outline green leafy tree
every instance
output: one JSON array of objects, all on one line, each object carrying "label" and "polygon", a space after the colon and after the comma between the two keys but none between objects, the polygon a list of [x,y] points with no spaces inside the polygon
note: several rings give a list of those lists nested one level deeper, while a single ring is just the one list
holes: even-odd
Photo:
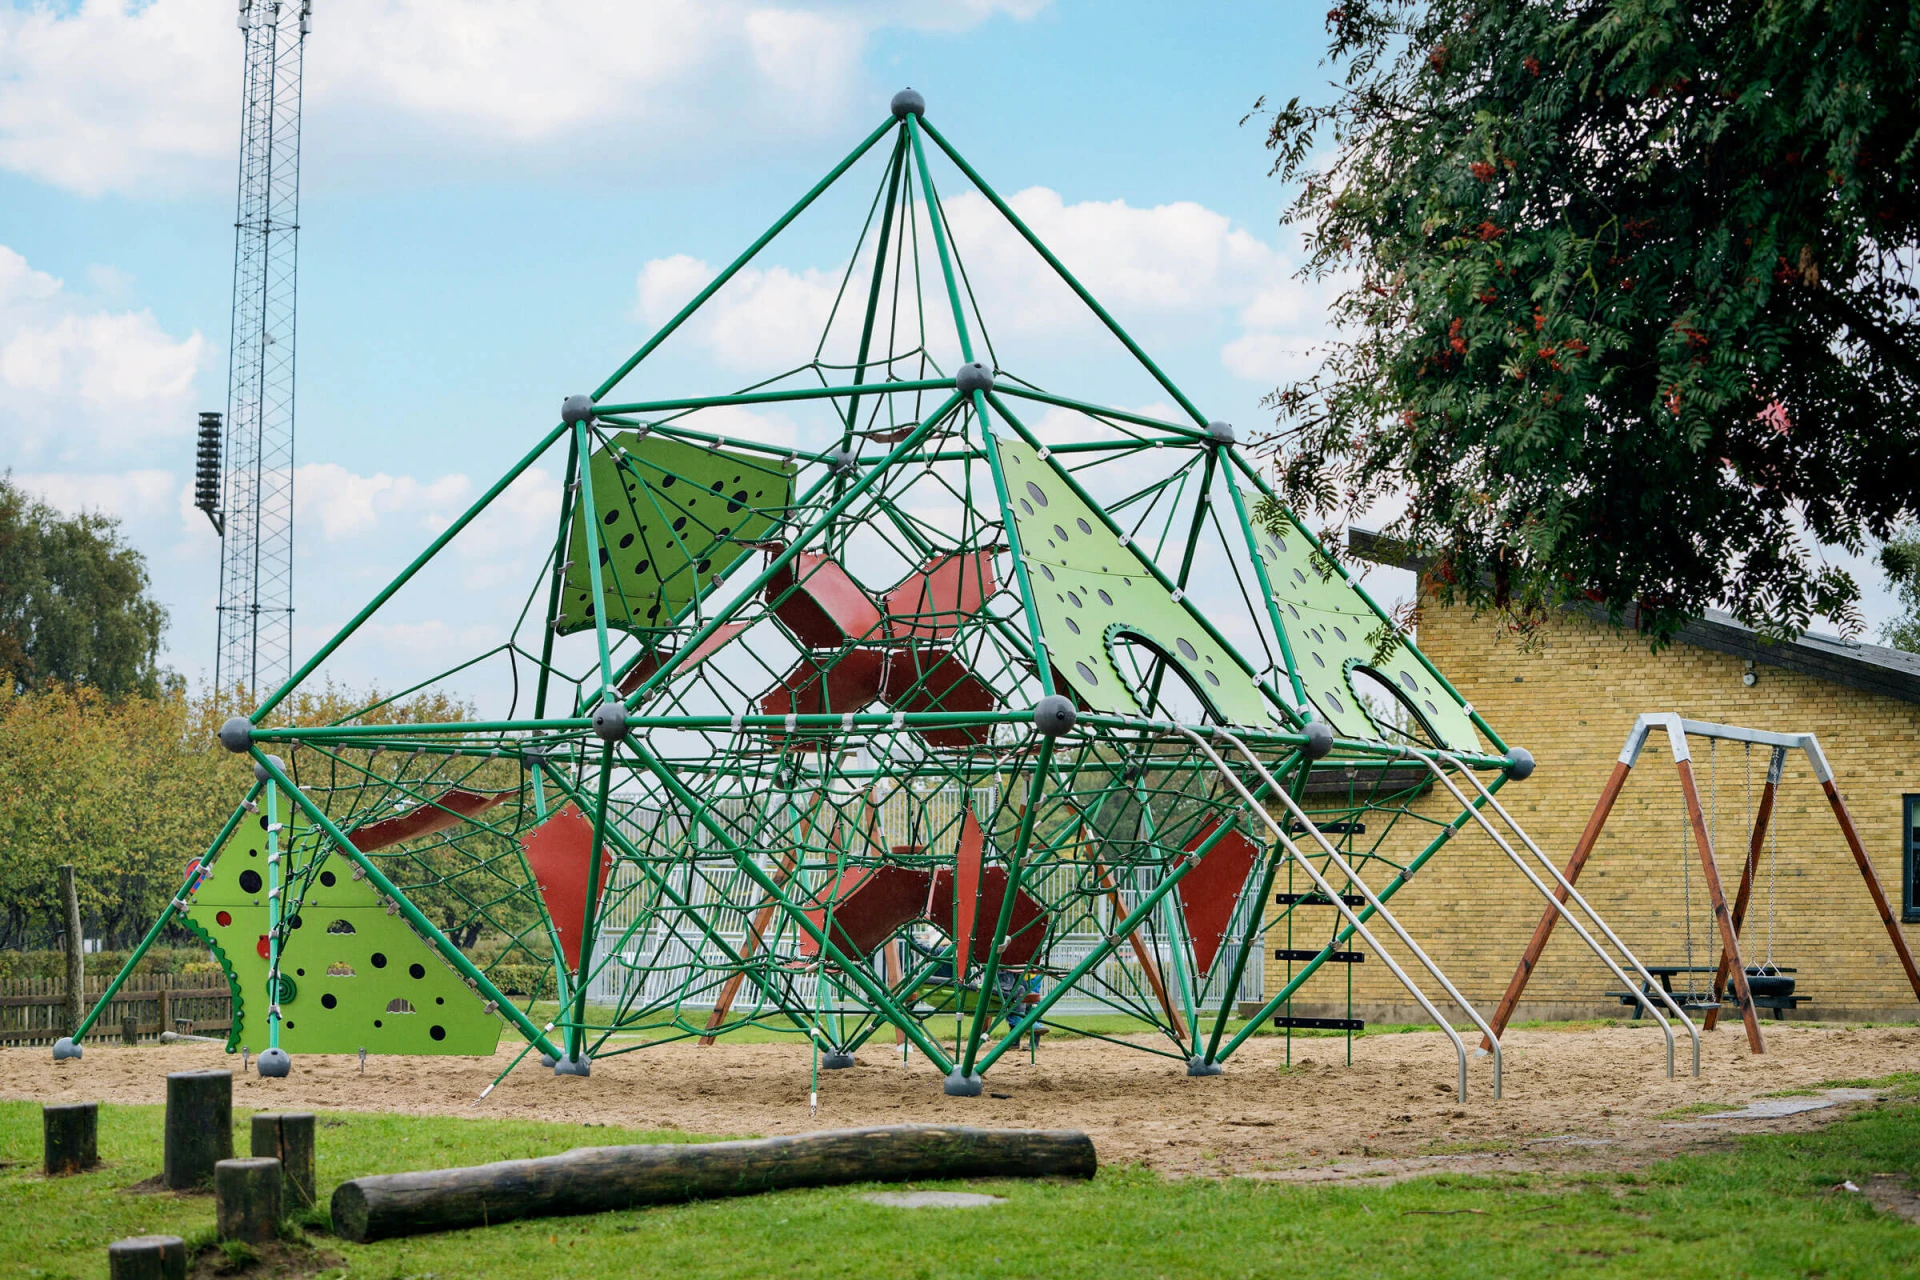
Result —
[{"label": "green leafy tree", "polygon": [[1904,616],[1890,621],[1883,626],[1882,638],[1889,646],[1920,654],[1920,527],[1909,527],[1882,547],[1880,560],[1889,581],[1894,587],[1905,610]]},{"label": "green leafy tree", "polygon": [[1564,602],[1593,601],[1663,640],[1715,603],[1773,634],[1794,634],[1819,615],[1857,628],[1857,584],[1820,558],[1805,536],[1857,551],[1920,510],[1920,340],[1914,275],[1920,251],[1920,24],[1911,5],[1828,0],[1339,0],[1328,16],[1331,60],[1344,74],[1324,106],[1291,101],[1269,115],[1275,174],[1299,185],[1284,218],[1305,228],[1309,275],[1343,282],[1334,311],[1343,332],[1318,376],[1274,391],[1271,447],[1284,499],[1313,518],[1342,521],[1386,499],[1404,498],[1405,513],[1388,532],[1434,557],[1440,597],[1502,609],[1523,623]]},{"label": "green leafy tree", "polygon": [[167,621],[164,608],[148,594],[149,580],[144,556],[120,539],[117,520],[93,512],[66,518],[19,489],[8,475],[0,475],[0,671],[10,674],[14,689],[21,691],[57,684],[84,684],[113,698],[131,694],[158,695],[167,675],[158,663],[159,643]]}]

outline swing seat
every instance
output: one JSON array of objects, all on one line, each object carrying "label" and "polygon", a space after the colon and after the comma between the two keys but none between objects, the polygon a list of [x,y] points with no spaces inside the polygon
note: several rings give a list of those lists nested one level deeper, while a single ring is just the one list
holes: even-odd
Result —
[{"label": "swing seat", "polygon": [[1791,975],[1776,973],[1762,973],[1750,968],[1747,973],[1747,981],[1750,992],[1755,999],[1782,999],[1793,996],[1797,980]]}]

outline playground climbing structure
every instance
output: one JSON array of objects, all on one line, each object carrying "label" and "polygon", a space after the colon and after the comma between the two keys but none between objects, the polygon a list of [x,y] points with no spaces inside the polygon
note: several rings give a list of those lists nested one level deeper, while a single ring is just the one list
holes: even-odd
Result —
[{"label": "playground climbing structure", "polygon": [[[1193,404],[904,93],[889,118],[593,391],[565,398],[559,421],[282,687],[220,737],[254,762],[256,781],[170,908],[226,957],[237,992],[236,1036],[278,1072],[296,1052],[489,1052],[501,1020],[560,1073],[588,1074],[592,1059],[750,1028],[794,1034],[833,1068],[864,1046],[925,1055],[958,1094],[1069,1008],[1126,1015],[1135,1046],[1211,1075],[1317,971],[1390,929],[1410,959],[1392,968],[1444,1026],[1419,974],[1458,994],[1389,913],[1390,898],[1464,827],[1532,760],[1501,740],[1303,525],[1277,503],[1230,428]],[[519,621],[416,690],[493,690],[471,718],[397,723],[390,701],[323,726],[285,726],[275,712],[408,587],[420,589],[505,494],[550,493],[546,564],[523,580]],[[813,355],[718,395],[631,388],[667,365],[662,345],[699,327],[790,223],[852,189],[864,214]],[[1043,360],[989,327],[993,301],[967,271],[966,217],[1026,255],[1028,273],[1072,302],[1161,409],[1116,408],[1048,383]],[[1248,982],[1283,935],[1292,976],[1271,994]],[[942,198],[935,172],[966,194]]]}]

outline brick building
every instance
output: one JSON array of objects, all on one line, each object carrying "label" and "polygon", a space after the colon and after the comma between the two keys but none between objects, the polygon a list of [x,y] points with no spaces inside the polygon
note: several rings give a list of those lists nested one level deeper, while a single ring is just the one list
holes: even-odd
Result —
[{"label": "brick building", "polygon": [[[1692,624],[1668,650],[1652,655],[1643,638],[1576,611],[1560,614],[1525,652],[1487,616],[1426,603],[1417,636],[1419,647],[1507,741],[1533,751],[1538,770],[1500,793],[1503,802],[1558,866],[1569,857],[1638,713],[1675,711],[1691,719],[1817,735],[1911,949],[1920,943],[1920,654],[1814,636],[1774,645],[1719,613]],[[1802,1018],[1911,1021],[1920,1010],[1829,807],[1802,754],[1790,754],[1741,945],[1744,958],[1797,969]],[[1718,955],[1709,905],[1668,746],[1656,733],[1641,756],[1578,885],[1644,963],[1711,965]],[[1471,825],[1393,897],[1392,909],[1465,994],[1491,1013],[1544,906],[1540,896],[1483,833]],[[1751,819],[1769,765],[1767,748],[1695,741],[1693,765],[1729,899],[1738,881]],[[1516,1018],[1623,1016],[1627,1011],[1606,993],[1619,983],[1564,925],[1556,930]],[[1383,964],[1325,968],[1302,988],[1293,1008],[1297,1015],[1342,1016],[1351,979],[1355,1015],[1375,1022],[1424,1020]],[[1334,922],[1331,909],[1296,910],[1290,943],[1282,932],[1268,952],[1267,991],[1280,991],[1290,966],[1273,958],[1275,948],[1319,946]],[[1403,862],[1434,830],[1402,820],[1380,851]],[[1459,811],[1449,797],[1428,795],[1411,805],[1413,814],[1445,820]],[[1349,551],[1358,560],[1380,560],[1382,543],[1353,529]],[[1390,870],[1368,877],[1377,888]]]}]

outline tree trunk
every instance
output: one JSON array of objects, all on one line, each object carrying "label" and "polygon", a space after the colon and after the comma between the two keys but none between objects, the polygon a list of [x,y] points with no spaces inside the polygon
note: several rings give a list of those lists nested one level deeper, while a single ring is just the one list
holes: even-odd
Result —
[{"label": "tree trunk", "polygon": [[167,1077],[167,1103],[164,1126],[164,1182],[170,1189],[179,1190],[202,1185],[212,1176],[216,1165],[232,1156],[232,1075],[227,1071],[171,1072]]},{"label": "tree trunk", "polygon": [[257,1113],[251,1117],[251,1154],[256,1157],[276,1158],[281,1162],[283,1173],[283,1203],[290,1209],[311,1207],[316,1201],[315,1165],[315,1116],[311,1113]]},{"label": "tree trunk", "polygon": [[97,1144],[98,1103],[52,1104],[43,1106],[44,1172],[48,1175],[77,1173],[98,1165]]},{"label": "tree trunk", "polygon": [[109,1280],[186,1280],[187,1250],[183,1238],[167,1235],[131,1236],[108,1245]]},{"label": "tree trunk", "polygon": [[279,1160],[268,1158],[221,1159],[215,1166],[216,1216],[218,1235],[224,1241],[238,1240],[251,1244],[265,1244],[277,1238],[281,1213],[282,1170]]},{"label": "tree trunk", "polygon": [[77,1030],[85,1014],[84,969],[83,949],[84,941],[74,868],[71,864],[58,867],[66,924],[66,1034],[71,1037]]},{"label": "tree trunk", "polygon": [[1097,1166],[1093,1143],[1083,1132],[903,1125],[708,1144],[669,1144],[579,1149],[556,1156],[462,1168],[365,1177],[342,1183],[333,1194],[330,1211],[336,1233],[357,1242],[534,1217],[585,1213],[794,1188],[855,1183],[1006,1177],[1092,1177]]}]

